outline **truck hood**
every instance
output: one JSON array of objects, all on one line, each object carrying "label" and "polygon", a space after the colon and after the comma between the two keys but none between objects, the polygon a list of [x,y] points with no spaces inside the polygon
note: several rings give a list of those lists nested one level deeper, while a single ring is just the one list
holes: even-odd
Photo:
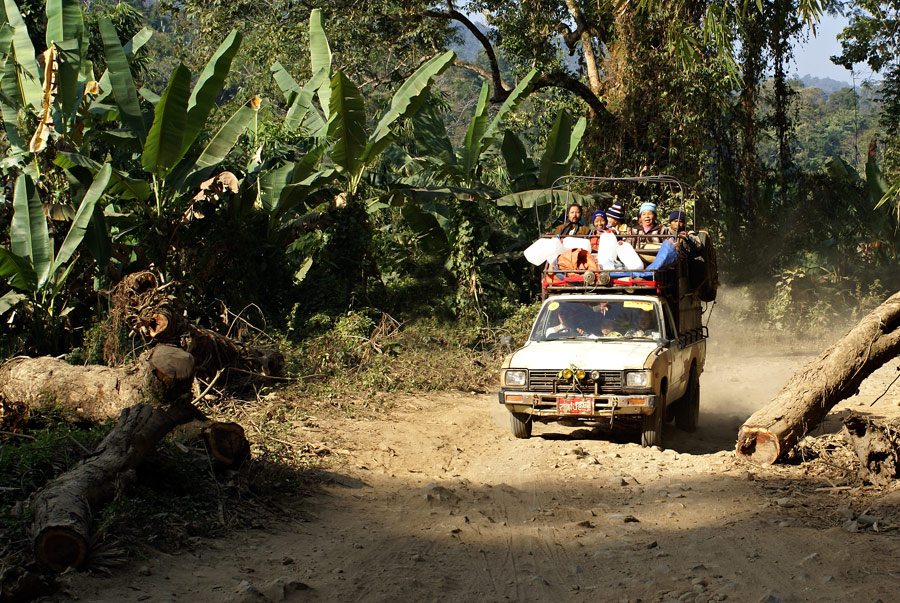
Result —
[{"label": "truck hood", "polygon": [[523,368],[543,370],[559,370],[573,366],[589,370],[615,370],[643,368],[647,357],[659,347],[655,341],[636,341],[622,340],[582,341],[563,341],[533,342],[514,353],[509,364],[509,368]]}]

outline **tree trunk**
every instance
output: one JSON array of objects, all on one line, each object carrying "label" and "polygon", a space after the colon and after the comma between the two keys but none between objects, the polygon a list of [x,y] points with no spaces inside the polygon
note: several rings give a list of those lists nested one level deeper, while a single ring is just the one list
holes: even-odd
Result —
[{"label": "tree trunk", "polygon": [[60,359],[49,357],[31,358],[17,357],[0,366],[0,396],[12,403],[24,404],[34,410],[48,410],[59,407],[74,414],[75,418],[99,421],[119,415],[123,409],[139,403],[141,396],[141,375],[136,367],[121,369],[99,366],[73,366]]},{"label": "tree trunk", "polygon": [[30,504],[34,517],[32,526],[33,546],[36,558],[58,573],[70,567],[79,567],[85,560],[88,549],[91,509],[98,509],[113,496],[122,473],[137,466],[158,441],[178,425],[189,421],[199,415],[188,399],[193,378],[193,358],[184,351],[168,346],[158,346],[142,358],[138,372],[140,384],[130,383],[136,389],[135,400],[141,403],[123,410],[116,426],[99,445],[96,451],[71,470],[52,481],[31,497]]},{"label": "tree trunk", "polygon": [[842,400],[856,393],[860,384],[866,377],[900,352],[900,293],[896,293],[864,318],[836,343],[794,375],[770,403],[753,414],[739,429],[736,452],[738,456],[762,464],[771,464],[775,462],[820,423],[829,410]]},{"label": "tree trunk", "polygon": [[[0,397],[13,406],[25,406],[25,412],[62,410],[68,415],[81,420],[99,421],[118,416],[126,409],[144,401],[143,377],[138,367],[119,369],[100,366],[74,366],[52,357],[30,358],[18,357],[0,366]],[[194,416],[198,419],[182,430],[184,437],[202,439],[214,460],[227,468],[235,467],[249,456],[250,450],[243,428],[237,424],[207,420],[200,411],[195,409]],[[174,349],[168,346],[157,346],[156,362],[161,363],[163,350]]]}]

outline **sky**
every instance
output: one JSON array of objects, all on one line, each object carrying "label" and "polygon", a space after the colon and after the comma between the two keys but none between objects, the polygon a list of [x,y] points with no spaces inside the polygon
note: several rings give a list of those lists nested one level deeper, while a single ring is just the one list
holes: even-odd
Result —
[{"label": "sky", "polygon": [[[790,73],[801,76],[810,75],[822,78],[827,77],[850,84],[852,79],[850,71],[831,62],[828,57],[841,53],[841,46],[836,37],[848,23],[846,17],[823,15],[817,29],[817,37],[810,36],[808,42],[795,46],[794,50],[795,60],[794,66],[790,69]],[[863,77],[872,77],[866,65],[857,65],[857,84]]]}]

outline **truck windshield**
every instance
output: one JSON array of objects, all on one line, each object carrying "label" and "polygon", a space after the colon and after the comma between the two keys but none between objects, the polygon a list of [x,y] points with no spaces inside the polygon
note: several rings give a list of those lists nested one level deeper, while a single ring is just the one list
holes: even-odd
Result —
[{"label": "truck windshield", "polygon": [[550,301],[544,305],[534,325],[530,338],[535,341],[545,341],[563,339],[660,339],[659,314],[658,305],[651,301],[627,300],[569,300]]}]

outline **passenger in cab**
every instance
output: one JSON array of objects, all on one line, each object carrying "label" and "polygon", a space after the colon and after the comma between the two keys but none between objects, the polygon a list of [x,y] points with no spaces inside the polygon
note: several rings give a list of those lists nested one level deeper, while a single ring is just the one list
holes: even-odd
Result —
[{"label": "passenger in cab", "polygon": [[659,338],[660,334],[655,315],[650,311],[640,311],[636,318],[635,323],[626,333],[626,337],[635,337],[639,338],[646,337]]},{"label": "passenger in cab", "polygon": [[581,223],[582,209],[577,203],[573,203],[567,207],[566,220],[563,224],[556,228],[553,234],[562,236],[583,235],[589,234],[590,230]]},{"label": "passenger in cab", "polygon": [[660,224],[657,220],[657,205],[648,201],[640,205],[638,225],[630,229],[628,234],[635,235],[641,235],[634,244],[634,248],[643,248],[649,245],[656,245],[660,244],[673,233],[667,227]]},{"label": "passenger in cab", "polygon": [[624,211],[620,203],[617,202],[605,211],[607,219],[608,227],[613,232],[617,234],[625,234],[628,232],[629,228],[625,222]]}]

